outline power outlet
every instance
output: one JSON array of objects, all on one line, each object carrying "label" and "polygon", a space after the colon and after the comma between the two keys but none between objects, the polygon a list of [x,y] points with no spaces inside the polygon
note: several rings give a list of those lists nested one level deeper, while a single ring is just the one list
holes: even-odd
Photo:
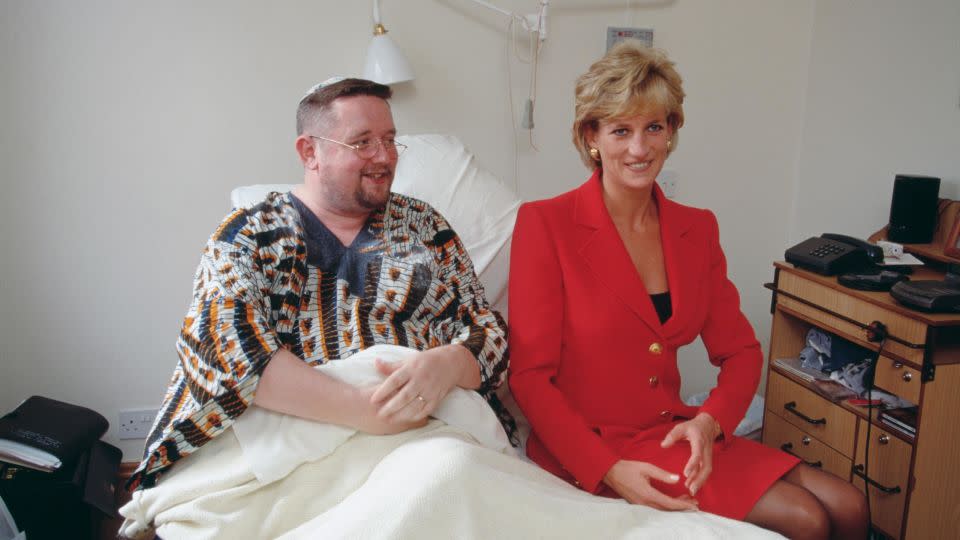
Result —
[{"label": "power outlet", "polygon": [[678,181],[678,175],[674,170],[663,169],[658,176],[657,180],[662,190],[665,197],[669,199],[674,199],[676,196]]},{"label": "power outlet", "polygon": [[149,432],[158,413],[158,409],[140,409],[132,410],[120,411],[118,429],[119,439],[145,439]]}]

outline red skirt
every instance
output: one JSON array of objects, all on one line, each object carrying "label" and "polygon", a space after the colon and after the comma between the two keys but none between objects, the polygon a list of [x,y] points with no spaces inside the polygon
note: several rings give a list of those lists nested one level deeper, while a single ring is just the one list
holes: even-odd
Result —
[{"label": "red skirt", "polygon": [[[714,442],[711,474],[696,495],[700,510],[742,521],[761,497],[774,483],[799,463],[799,459],[784,452],[744,438],[733,436],[727,441]],[[688,493],[684,485],[683,470],[691,454],[688,441],[679,441],[669,448],[661,448],[661,441],[672,428],[682,420],[637,432],[612,434],[605,433],[604,440],[624,459],[647,462],[682,477],[675,485],[652,481],[653,486],[672,498]],[[618,494],[605,484],[601,483],[596,494],[613,498],[620,498]]]}]

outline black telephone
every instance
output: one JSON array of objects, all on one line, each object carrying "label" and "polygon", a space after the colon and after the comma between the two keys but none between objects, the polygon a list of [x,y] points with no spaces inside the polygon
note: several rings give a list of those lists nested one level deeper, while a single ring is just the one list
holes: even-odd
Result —
[{"label": "black telephone", "polygon": [[831,275],[868,268],[883,261],[883,252],[881,247],[869,243],[846,235],[826,233],[818,237],[812,237],[786,250],[785,255],[786,261],[802,268],[824,275]]}]

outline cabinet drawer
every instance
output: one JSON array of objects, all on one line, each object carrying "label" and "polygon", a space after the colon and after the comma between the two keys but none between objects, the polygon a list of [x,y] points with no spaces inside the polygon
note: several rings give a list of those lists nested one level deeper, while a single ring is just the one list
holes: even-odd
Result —
[{"label": "cabinet drawer", "polygon": [[855,415],[813,393],[812,391],[793,382],[778,373],[771,370],[768,375],[767,408],[801,430],[825,443],[844,456],[852,457],[853,453],[857,419]]},{"label": "cabinet drawer", "polygon": [[798,457],[808,464],[834,474],[846,481],[850,481],[851,460],[832,449],[821,441],[809,435],[792,425],[776,414],[767,410],[764,418],[763,431],[763,443],[768,446],[780,449]]},{"label": "cabinet drawer", "polygon": [[922,322],[857,298],[790,272],[780,272],[778,279],[778,289],[803,300],[802,302],[786,296],[778,296],[777,300],[778,304],[837,331],[862,340],[866,340],[866,334],[863,326],[868,325],[873,321],[883,322],[891,335],[907,342],[921,346],[917,348],[907,346],[897,341],[889,340],[885,346],[888,351],[918,364],[923,362],[923,345],[925,344],[927,326]]},{"label": "cabinet drawer", "polygon": [[[900,537],[901,526],[903,518],[907,493],[912,446],[896,437],[885,430],[874,425],[871,430],[869,452],[869,468],[865,475],[870,478],[870,494],[871,513],[874,525],[896,538]],[[853,475],[853,484],[864,491],[865,480],[859,475],[864,473],[864,460],[866,441],[866,425],[860,429]]]},{"label": "cabinet drawer", "polygon": [[920,371],[881,355],[876,367],[875,378],[875,385],[884,390],[916,404],[919,403],[921,382]]}]

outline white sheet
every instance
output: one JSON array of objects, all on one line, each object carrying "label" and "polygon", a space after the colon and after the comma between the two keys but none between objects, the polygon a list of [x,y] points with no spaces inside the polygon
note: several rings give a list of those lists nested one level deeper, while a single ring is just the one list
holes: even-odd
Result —
[{"label": "white sheet", "polygon": [[152,539],[153,525],[163,539],[272,538],[297,539],[329,538],[414,539],[447,538],[470,539],[504,538],[609,539],[657,538],[684,539],[763,539],[780,537],[755,526],[700,512],[669,513],[590,495],[564,483],[531,463],[482,447],[460,431],[434,420],[424,428],[392,436],[355,435],[322,460],[302,465],[282,479],[264,486],[246,466],[242,450],[230,430],[183,460],[154,488],[134,493],[133,500],[119,511],[126,518],[121,533],[132,538]]},{"label": "white sheet", "polygon": [[[669,513],[590,495],[571,486],[530,463],[517,458],[504,445],[505,438],[492,412],[475,392],[453,392],[438,413],[456,426],[434,419],[426,427],[391,436],[344,433],[341,428],[293,419],[254,418],[252,423],[241,422],[242,444],[234,427],[179,462],[154,488],[140,491],[119,511],[126,519],[120,533],[131,538],[151,538],[154,530],[166,540],[220,538],[387,538],[391,539],[458,538],[600,538],[743,539],[779,537],[756,527],[701,512]],[[338,376],[350,381],[368,382],[372,376],[370,360],[375,356],[405,356],[406,350],[370,349],[366,357],[337,362]],[[263,462],[284,462],[276,465],[263,466]]]},{"label": "white sheet", "polygon": [[[266,484],[284,477],[298,466],[327,456],[354,434],[356,430],[336,425],[319,423],[253,406],[241,415],[232,427],[243,451],[245,461],[260,482]],[[455,387],[434,412],[433,416],[451,426],[459,428],[487,447],[500,452],[515,453],[497,417],[478,393]],[[375,360],[379,358],[390,363],[406,361],[417,350],[393,345],[375,345],[356,354],[344,361],[336,361],[316,367],[320,372],[358,387],[380,383],[384,378],[375,368]]]}]

